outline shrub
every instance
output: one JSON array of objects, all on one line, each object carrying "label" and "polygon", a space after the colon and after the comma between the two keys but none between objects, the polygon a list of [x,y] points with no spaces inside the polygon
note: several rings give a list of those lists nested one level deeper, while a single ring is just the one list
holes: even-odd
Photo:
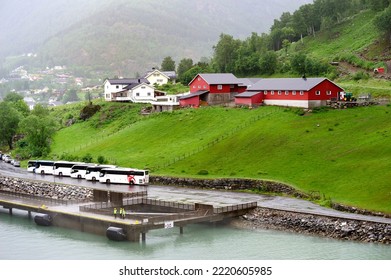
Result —
[{"label": "shrub", "polygon": [[102,106],[90,104],[86,106],[80,111],[80,115],[79,118],[85,121],[86,120],[93,116],[96,112],[100,111],[101,107]]},{"label": "shrub", "polygon": [[82,161],[85,162],[93,162],[93,158],[91,154],[88,153],[82,157]]},{"label": "shrub", "polygon": [[301,108],[297,108],[296,110],[295,108],[295,114],[296,114],[300,116],[304,116],[305,114],[305,110]]},{"label": "shrub", "polygon": [[104,164],[108,163],[107,159],[105,159],[105,157],[100,155],[100,156],[97,157],[97,160],[99,164]]},{"label": "shrub", "polygon": [[318,107],[314,107],[312,110],[313,113],[327,112],[329,109],[329,108],[325,106],[322,106]]},{"label": "shrub", "polygon": [[210,173],[206,170],[201,170],[196,174],[201,175],[207,175]]},{"label": "shrub", "polygon": [[369,79],[369,74],[364,72],[365,71],[359,71],[357,72],[352,76],[353,80],[357,81],[362,79],[365,80]]},{"label": "shrub", "polygon": [[66,153],[63,153],[60,157],[61,160],[70,161],[79,161],[79,157],[77,156]]}]

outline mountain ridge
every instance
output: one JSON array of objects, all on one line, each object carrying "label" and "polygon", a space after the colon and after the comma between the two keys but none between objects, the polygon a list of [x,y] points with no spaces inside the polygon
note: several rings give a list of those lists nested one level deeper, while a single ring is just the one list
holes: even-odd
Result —
[{"label": "mountain ridge", "polygon": [[[236,37],[243,38],[254,32],[267,32],[275,18],[279,17],[282,12],[292,11],[301,5],[312,1],[308,0],[292,1],[258,1],[246,0],[238,2],[233,0],[217,0],[212,2],[205,0],[192,1],[188,0],[172,0],[161,2],[153,0],[141,1],[106,1],[94,0],[87,3],[79,4],[80,14],[75,16],[72,12],[75,2],[71,2],[66,8],[66,0],[60,0],[57,5],[51,4],[53,9],[66,9],[62,12],[57,11],[59,18],[69,19],[65,16],[72,13],[73,23],[64,20],[64,26],[53,32],[57,23],[52,14],[47,20],[40,19],[42,25],[47,25],[47,29],[33,23],[29,24],[38,30],[31,30],[32,35],[21,32],[20,36],[26,36],[26,41],[32,41],[31,37],[42,29],[46,35],[45,39],[39,38],[30,44],[39,57],[34,61],[35,65],[69,65],[85,68],[89,70],[107,72],[107,75],[120,75],[131,76],[136,72],[140,72],[158,66],[165,56],[171,56],[179,63],[179,59],[189,57],[196,61],[203,57],[209,57],[213,50],[213,45],[218,39],[220,33],[229,33]],[[7,43],[7,38],[13,38],[12,42],[20,45],[19,32],[15,30],[14,38],[8,32],[0,40]],[[34,11],[35,16],[39,18],[47,16],[44,12],[38,13],[36,8],[30,4],[28,8]],[[28,47],[19,46],[13,50],[28,52]],[[8,52],[4,48],[0,48],[0,55]],[[42,5],[49,2],[43,0],[36,1]]]}]

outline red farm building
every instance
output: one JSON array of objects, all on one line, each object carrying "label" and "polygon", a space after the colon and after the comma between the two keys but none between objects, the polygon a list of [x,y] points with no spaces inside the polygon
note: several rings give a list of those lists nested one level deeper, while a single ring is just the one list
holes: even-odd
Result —
[{"label": "red farm building", "polygon": [[236,78],[233,74],[229,73],[214,73],[212,74],[198,74],[189,84],[190,90],[190,94],[182,97],[181,96],[180,103],[181,106],[190,106],[197,107],[201,105],[213,105],[224,104],[232,102],[237,94],[245,91],[247,86],[243,82],[241,79]]},{"label": "red farm building", "polygon": [[264,105],[272,105],[296,107],[309,108],[321,106],[324,106],[328,100],[339,98],[339,93],[345,90],[326,78],[274,78],[272,79],[262,79],[252,85],[248,86],[246,91],[235,96],[235,103],[239,105],[256,106],[262,103],[262,99]]}]

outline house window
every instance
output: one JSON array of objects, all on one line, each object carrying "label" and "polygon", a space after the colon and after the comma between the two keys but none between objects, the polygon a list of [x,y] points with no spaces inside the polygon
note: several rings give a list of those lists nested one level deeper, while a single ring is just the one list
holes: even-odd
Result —
[{"label": "house window", "polygon": [[201,87],[199,84],[198,88],[200,89]]},{"label": "house window", "polygon": [[196,88],[196,85],[193,85],[193,88]]},{"label": "house window", "polygon": [[230,85],[230,88],[233,89],[234,87],[234,85]]},{"label": "house window", "polygon": [[300,91],[300,95],[304,95],[304,91]]},{"label": "house window", "polygon": [[292,91],[292,95],[296,95],[296,91]]},{"label": "house window", "polygon": [[140,96],[140,94],[138,93],[136,93],[136,96]]},{"label": "house window", "polygon": [[109,85],[107,85],[106,88],[109,89]]},{"label": "house window", "polygon": [[218,85],[217,88],[218,90],[222,90],[222,85]]},{"label": "house window", "polygon": [[151,93],[149,92],[148,91],[147,96],[151,96]]},{"label": "house window", "polygon": [[162,83],[163,81],[163,79],[157,79],[157,80],[158,83]]},{"label": "house window", "polygon": [[327,95],[331,95],[333,93],[329,90],[327,91],[326,92]]},{"label": "house window", "polygon": [[271,94],[272,95],[274,95],[274,91],[272,89]]},{"label": "house window", "polygon": [[315,93],[316,95],[320,95],[322,93],[320,91],[316,91]]},{"label": "house window", "polygon": [[268,93],[266,89],[264,92],[264,95],[268,95],[266,94]]},{"label": "house window", "polygon": [[278,94],[279,95],[281,95],[281,91],[279,89]]},{"label": "house window", "polygon": [[196,80],[201,81],[201,78],[200,77]]},{"label": "house window", "polygon": [[106,94],[106,99],[110,99],[110,94]]},{"label": "house window", "polygon": [[140,87],[143,89],[145,89],[145,86]]},{"label": "house window", "polygon": [[119,89],[119,85],[116,85],[116,89]]},{"label": "house window", "polygon": [[205,89],[208,87],[205,85],[202,87]]},{"label": "house window", "polygon": [[285,91],[285,95],[289,95],[289,91]]}]

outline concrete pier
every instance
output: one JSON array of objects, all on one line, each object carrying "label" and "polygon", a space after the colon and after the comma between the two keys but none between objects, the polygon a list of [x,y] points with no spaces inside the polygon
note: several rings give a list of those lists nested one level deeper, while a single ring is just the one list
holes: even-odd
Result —
[{"label": "concrete pier", "polygon": [[[152,230],[166,228],[179,227],[179,233],[184,234],[184,226],[194,223],[219,221],[244,214],[257,206],[257,202],[235,205],[231,205],[224,207],[215,207],[208,205],[198,203],[194,204],[184,204],[168,201],[164,201],[143,197],[123,199],[121,194],[116,193],[112,193],[108,196],[102,192],[96,192],[98,198],[90,203],[51,205],[50,203],[45,205],[40,202],[38,198],[31,197],[28,201],[10,197],[0,196],[0,204],[3,208],[8,209],[9,214],[12,215],[12,209],[24,210],[28,212],[29,217],[34,213],[48,214],[51,218],[51,224],[58,227],[67,228],[105,236],[109,227],[115,227],[123,230],[128,241],[135,242],[146,242],[147,238],[147,233]],[[120,216],[116,218],[112,215],[114,207],[125,209],[126,213],[125,218],[121,219]],[[109,196],[113,200],[105,201]]]}]

